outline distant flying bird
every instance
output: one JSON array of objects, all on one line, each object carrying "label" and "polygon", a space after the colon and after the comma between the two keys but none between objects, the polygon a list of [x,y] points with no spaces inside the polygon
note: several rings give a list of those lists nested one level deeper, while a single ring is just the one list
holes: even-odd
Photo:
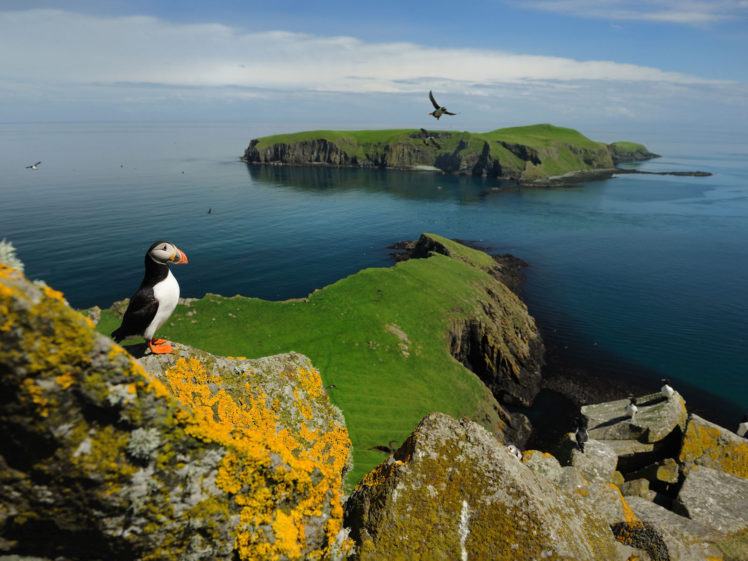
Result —
[{"label": "distant flying bird", "polygon": [[209,208],[208,213],[208,214],[212,214],[212,208]]},{"label": "distant flying bird", "polygon": [[39,167],[38,166],[43,162],[39,161],[34,164],[26,166],[26,169],[30,169],[35,170]]},{"label": "distant flying bird", "polygon": [[587,431],[588,422],[587,418],[579,415],[576,419],[576,430],[575,435],[576,441],[580,451],[584,454],[584,449],[585,445],[589,438]]},{"label": "distant flying bird", "polygon": [[421,131],[423,135],[423,143],[428,146],[430,144],[438,149],[442,149],[440,145],[436,140],[434,136],[429,134],[425,129],[421,128]]},{"label": "distant flying bird", "polygon": [[625,411],[627,416],[633,419],[633,418],[638,411],[637,403],[637,399],[634,397],[629,397],[629,404],[627,404]]},{"label": "distant flying bird", "polygon": [[435,111],[428,114],[434,116],[438,120],[443,114],[452,115],[456,115],[456,113],[449,112],[446,107],[439,105],[436,101],[433,95],[432,90],[429,93],[429,98],[434,107],[435,107]]},{"label": "distant flying bird", "polygon": [[674,390],[670,384],[670,380],[664,377],[661,381],[664,383],[660,390],[661,395],[667,399],[669,399],[674,395]]},{"label": "distant flying bird", "polygon": [[163,354],[172,352],[172,346],[162,339],[154,339],[155,332],[168,320],[178,303],[180,292],[179,285],[169,268],[169,264],[188,264],[187,256],[173,244],[165,241],[158,241],[151,245],[145,256],[145,274],[140,286],[131,299],[122,319],[121,326],[110,334],[117,343],[131,336],[141,336],[145,338],[152,353]]}]

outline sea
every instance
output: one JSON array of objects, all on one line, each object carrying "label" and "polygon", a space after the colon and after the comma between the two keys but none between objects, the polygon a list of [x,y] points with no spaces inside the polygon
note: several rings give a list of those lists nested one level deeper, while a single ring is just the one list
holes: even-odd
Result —
[{"label": "sea", "polygon": [[[248,166],[239,160],[250,139],[270,134],[333,127],[271,123],[0,123],[0,238],[12,242],[29,278],[43,280],[63,293],[73,308],[105,307],[132,294],[142,278],[144,252],[154,240],[171,240],[187,254],[190,264],[175,270],[184,297],[200,297],[207,293],[248,296],[276,300],[300,297],[365,268],[393,266],[391,244],[429,232],[470,242],[492,253],[510,253],[527,262],[520,294],[539,325],[553,357],[624,383],[629,379],[656,392],[664,376],[706,417],[733,429],[748,406],[748,141],[741,131],[631,126],[626,130],[578,129],[594,141],[638,141],[662,157],[628,166],[644,171],[706,171],[709,177],[632,174],[566,188],[521,188],[495,179],[412,172],[303,167]],[[41,160],[37,170],[25,167]]]}]

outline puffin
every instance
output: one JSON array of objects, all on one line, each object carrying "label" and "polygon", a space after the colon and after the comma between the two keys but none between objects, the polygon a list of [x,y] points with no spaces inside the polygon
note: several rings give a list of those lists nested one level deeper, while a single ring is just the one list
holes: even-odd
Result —
[{"label": "puffin", "polygon": [[588,422],[587,418],[579,415],[576,419],[576,427],[575,438],[580,451],[580,452],[584,453],[584,449],[585,445],[589,438],[587,431]]},{"label": "puffin", "polygon": [[736,433],[739,437],[748,438],[748,413],[743,414],[742,422],[738,426]]},{"label": "puffin", "polygon": [[117,343],[131,336],[141,336],[145,338],[152,353],[159,354],[167,354],[172,352],[172,346],[163,339],[155,339],[154,334],[170,317],[177,305],[180,293],[179,285],[169,268],[169,264],[187,264],[188,260],[185,254],[172,243],[165,241],[157,241],[150,246],[145,256],[145,274],[138,290],[134,293],[124,314],[120,327],[110,334]]},{"label": "puffin", "polygon": [[664,378],[660,380],[664,383],[660,390],[660,393],[664,398],[669,400],[674,394],[674,390],[671,386],[670,379]]},{"label": "puffin", "polygon": [[436,110],[428,114],[436,118],[438,120],[440,119],[441,115],[445,114],[450,115],[456,115],[456,113],[449,112],[446,107],[440,106],[436,101],[433,95],[432,90],[429,93],[429,98],[435,109]]},{"label": "puffin", "polygon": [[626,416],[633,418],[638,411],[637,402],[636,397],[631,396],[627,405],[625,409]]},{"label": "puffin", "polygon": [[423,137],[423,141],[424,145],[428,146],[429,144],[433,145],[436,149],[441,149],[440,144],[436,140],[434,136],[429,134],[425,129],[421,128],[421,130]]},{"label": "puffin", "polygon": [[43,162],[39,161],[35,163],[27,166],[26,165],[26,169],[28,169],[37,170],[38,166]]}]

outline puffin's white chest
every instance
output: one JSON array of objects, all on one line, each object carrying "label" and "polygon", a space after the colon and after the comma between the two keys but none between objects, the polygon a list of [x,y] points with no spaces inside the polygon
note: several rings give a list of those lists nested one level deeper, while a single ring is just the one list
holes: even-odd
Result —
[{"label": "puffin's white chest", "polygon": [[145,331],[144,336],[147,340],[152,338],[155,333],[167,320],[170,317],[177,305],[180,293],[178,282],[170,270],[167,277],[154,286],[154,296],[159,303],[157,312],[153,320]]},{"label": "puffin's white chest", "polygon": [[745,437],[747,437],[748,433],[748,421],[739,424],[737,431],[738,436]]}]

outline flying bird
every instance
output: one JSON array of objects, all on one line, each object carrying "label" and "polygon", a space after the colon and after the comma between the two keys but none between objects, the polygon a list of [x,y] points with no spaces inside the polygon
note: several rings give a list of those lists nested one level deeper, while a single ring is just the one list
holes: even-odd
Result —
[{"label": "flying bird", "polygon": [[438,149],[442,149],[440,145],[436,140],[434,136],[429,134],[425,129],[421,128],[421,131],[423,135],[423,143],[427,146],[430,144]]},{"label": "flying bird", "polygon": [[29,169],[36,170],[38,167],[42,162],[40,161],[36,162],[36,163],[26,166],[26,169]]},{"label": "flying bird", "polygon": [[178,282],[169,269],[169,264],[188,264],[187,256],[171,242],[157,241],[151,245],[145,256],[145,274],[140,286],[131,299],[123,317],[120,327],[110,334],[117,343],[131,336],[141,336],[145,338],[151,351],[156,354],[164,354],[172,352],[172,346],[163,339],[154,339],[155,332],[166,322],[176,308],[180,293]]},{"label": "flying bird", "polygon": [[432,90],[429,93],[429,98],[435,109],[436,110],[428,114],[436,118],[438,120],[443,114],[452,115],[456,115],[456,113],[449,112],[446,107],[439,105],[436,101],[433,95]]}]

